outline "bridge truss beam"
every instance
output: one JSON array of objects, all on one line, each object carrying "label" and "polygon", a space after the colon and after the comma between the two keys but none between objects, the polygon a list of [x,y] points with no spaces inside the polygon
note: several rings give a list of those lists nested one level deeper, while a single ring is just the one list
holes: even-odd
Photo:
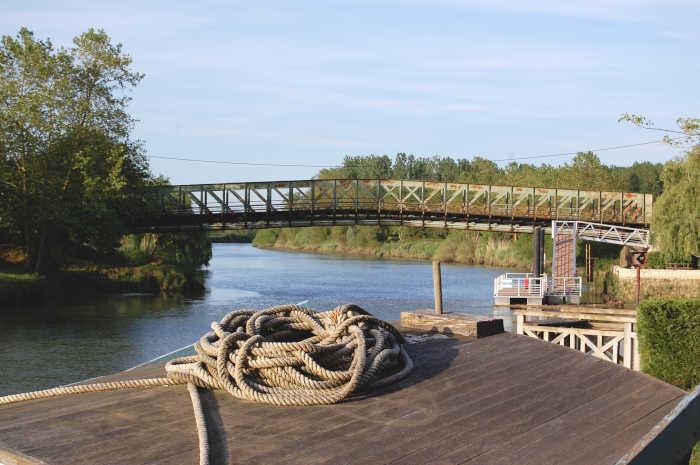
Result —
[{"label": "bridge truss beam", "polygon": [[633,247],[646,250],[650,248],[649,238],[650,234],[649,230],[645,228],[638,228],[609,224],[605,224],[582,221],[552,221],[552,237],[560,235],[569,235],[582,240],[607,243]]},{"label": "bridge truss beam", "polygon": [[549,227],[552,220],[589,221],[620,225],[645,226],[651,218],[651,194],[593,191],[397,180],[337,180],[313,180],[166,186],[151,189],[146,192],[146,204],[151,206],[134,226],[138,231],[158,231],[205,228],[236,229],[251,229],[272,227],[361,224],[374,225],[400,225],[437,228],[529,232],[537,225]]}]

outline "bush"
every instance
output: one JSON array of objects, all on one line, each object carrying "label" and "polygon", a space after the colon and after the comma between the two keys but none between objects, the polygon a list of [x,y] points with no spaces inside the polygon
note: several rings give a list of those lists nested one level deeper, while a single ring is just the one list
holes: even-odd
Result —
[{"label": "bush", "polygon": [[256,232],[253,242],[254,246],[265,247],[271,247],[277,242],[280,231],[279,229],[264,229]]},{"label": "bush", "polygon": [[647,373],[684,389],[690,389],[700,383],[700,299],[650,299],[640,303],[638,314],[638,332],[642,370]]},{"label": "bush", "polygon": [[674,263],[688,263],[688,257],[680,257],[674,256],[670,254],[658,251],[654,251],[647,254],[647,264],[649,268],[661,269],[666,268],[667,265]]}]

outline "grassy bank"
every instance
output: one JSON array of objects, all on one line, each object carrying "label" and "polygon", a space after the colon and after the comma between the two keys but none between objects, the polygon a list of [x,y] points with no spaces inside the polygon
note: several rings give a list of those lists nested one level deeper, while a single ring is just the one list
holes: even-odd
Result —
[{"label": "grassy bank", "polygon": [[204,287],[200,267],[208,262],[211,255],[210,242],[204,237],[192,237],[188,235],[132,235],[124,237],[120,246],[112,254],[99,254],[87,249],[74,249],[66,256],[64,265],[43,276],[27,272],[31,268],[26,255],[21,247],[6,245],[0,246],[0,305],[16,305],[54,300],[67,300],[76,297],[118,292],[183,293],[201,292]]},{"label": "grassy bank", "polygon": [[76,297],[119,292],[148,292],[152,293],[169,292],[200,292],[204,285],[198,276],[191,276],[171,264],[153,263],[137,266],[113,266],[95,265],[72,267],[58,272],[47,278],[28,273],[0,273],[0,305],[18,305],[28,303],[37,303],[55,299],[62,300]]},{"label": "grassy bank", "polygon": [[511,234],[487,233],[472,231],[457,231],[425,230],[397,227],[352,227],[315,227],[292,229],[278,229],[262,230],[257,233],[253,242],[256,247],[341,255],[399,259],[438,260],[448,263],[472,264],[528,270],[531,262],[531,238],[528,234],[515,237]]},{"label": "grassy bank", "polygon": [[208,233],[209,240],[213,243],[252,243],[256,235],[256,230],[226,230],[224,231],[212,231]]},{"label": "grassy bank", "polygon": [[[253,240],[256,247],[291,251],[393,259],[438,260],[448,263],[471,264],[509,268],[529,272],[532,261],[532,235],[489,232],[465,231],[423,230],[414,228],[353,226],[349,227],[322,227],[270,229],[258,231]],[[592,242],[591,247],[594,258],[594,281],[588,284],[582,300],[586,303],[606,303],[622,305],[634,299],[627,283],[620,283],[611,273],[612,266],[620,263],[622,251],[619,246]],[[643,293],[643,297],[656,297],[676,295],[690,295],[685,288],[681,289],[677,286],[655,286],[651,282]],[[577,261],[579,276],[585,275],[584,259],[585,247],[579,245]],[[551,260],[551,238],[547,235],[545,246],[546,258]],[[551,271],[551,262],[546,260],[545,269]]]}]

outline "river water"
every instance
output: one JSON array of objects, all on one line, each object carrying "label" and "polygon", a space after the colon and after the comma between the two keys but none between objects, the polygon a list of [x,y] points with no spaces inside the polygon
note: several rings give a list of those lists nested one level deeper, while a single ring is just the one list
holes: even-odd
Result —
[{"label": "river water", "polygon": [[[318,310],[330,309],[341,303],[356,303],[382,319],[397,320],[401,311],[432,307],[432,266],[426,262],[361,259],[257,249],[247,244],[213,244],[213,257],[205,273],[206,292],[200,297],[190,298],[135,294],[110,295],[98,301],[78,304],[47,305],[6,311],[0,318],[0,395],[56,386],[129,368],[192,342],[209,329],[210,322],[237,308],[256,308],[308,300],[308,306]],[[443,266],[443,301],[446,310],[475,314],[503,316],[507,326],[511,323],[508,311],[492,307],[493,278],[507,270],[472,266]]]}]

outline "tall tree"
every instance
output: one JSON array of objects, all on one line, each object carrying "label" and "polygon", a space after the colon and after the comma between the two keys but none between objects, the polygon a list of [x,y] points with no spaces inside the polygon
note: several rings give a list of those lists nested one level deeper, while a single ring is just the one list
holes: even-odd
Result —
[{"label": "tall tree", "polygon": [[677,259],[687,259],[690,254],[700,255],[700,146],[696,146],[680,159],[670,161],[665,164],[661,177],[664,187],[662,195],[656,200],[653,210],[653,230],[656,240],[662,251]]},{"label": "tall tree", "polygon": [[0,226],[7,228],[6,234],[24,242],[34,270],[43,273],[60,264],[61,254],[71,243],[100,248],[115,245],[122,232],[120,222],[128,213],[135,191],[149,180],[150,174],[139,144],[129,136],[135,120],[128,114],[129,92],[144,76],[131,70],[131,58],[122,51],[121,45],[114,45],[104,31],[91,29],[75,38],[71,48],[55,48],[49,40],[38,40],[24,27],[15,37],[3,36],[0,45],[0,197]]},{"label": "tall tree", "polygon": [[659,128],[648,118],[642,115],[625,113],[621,115],[618,121],[631,123],[641,128],[664,133],[664,141],[669,144],[674,145],[685,145],[691,147],[700,144],[700,118],[686,117],[681,117],[677,118],[676,122],[678,129]]}]

